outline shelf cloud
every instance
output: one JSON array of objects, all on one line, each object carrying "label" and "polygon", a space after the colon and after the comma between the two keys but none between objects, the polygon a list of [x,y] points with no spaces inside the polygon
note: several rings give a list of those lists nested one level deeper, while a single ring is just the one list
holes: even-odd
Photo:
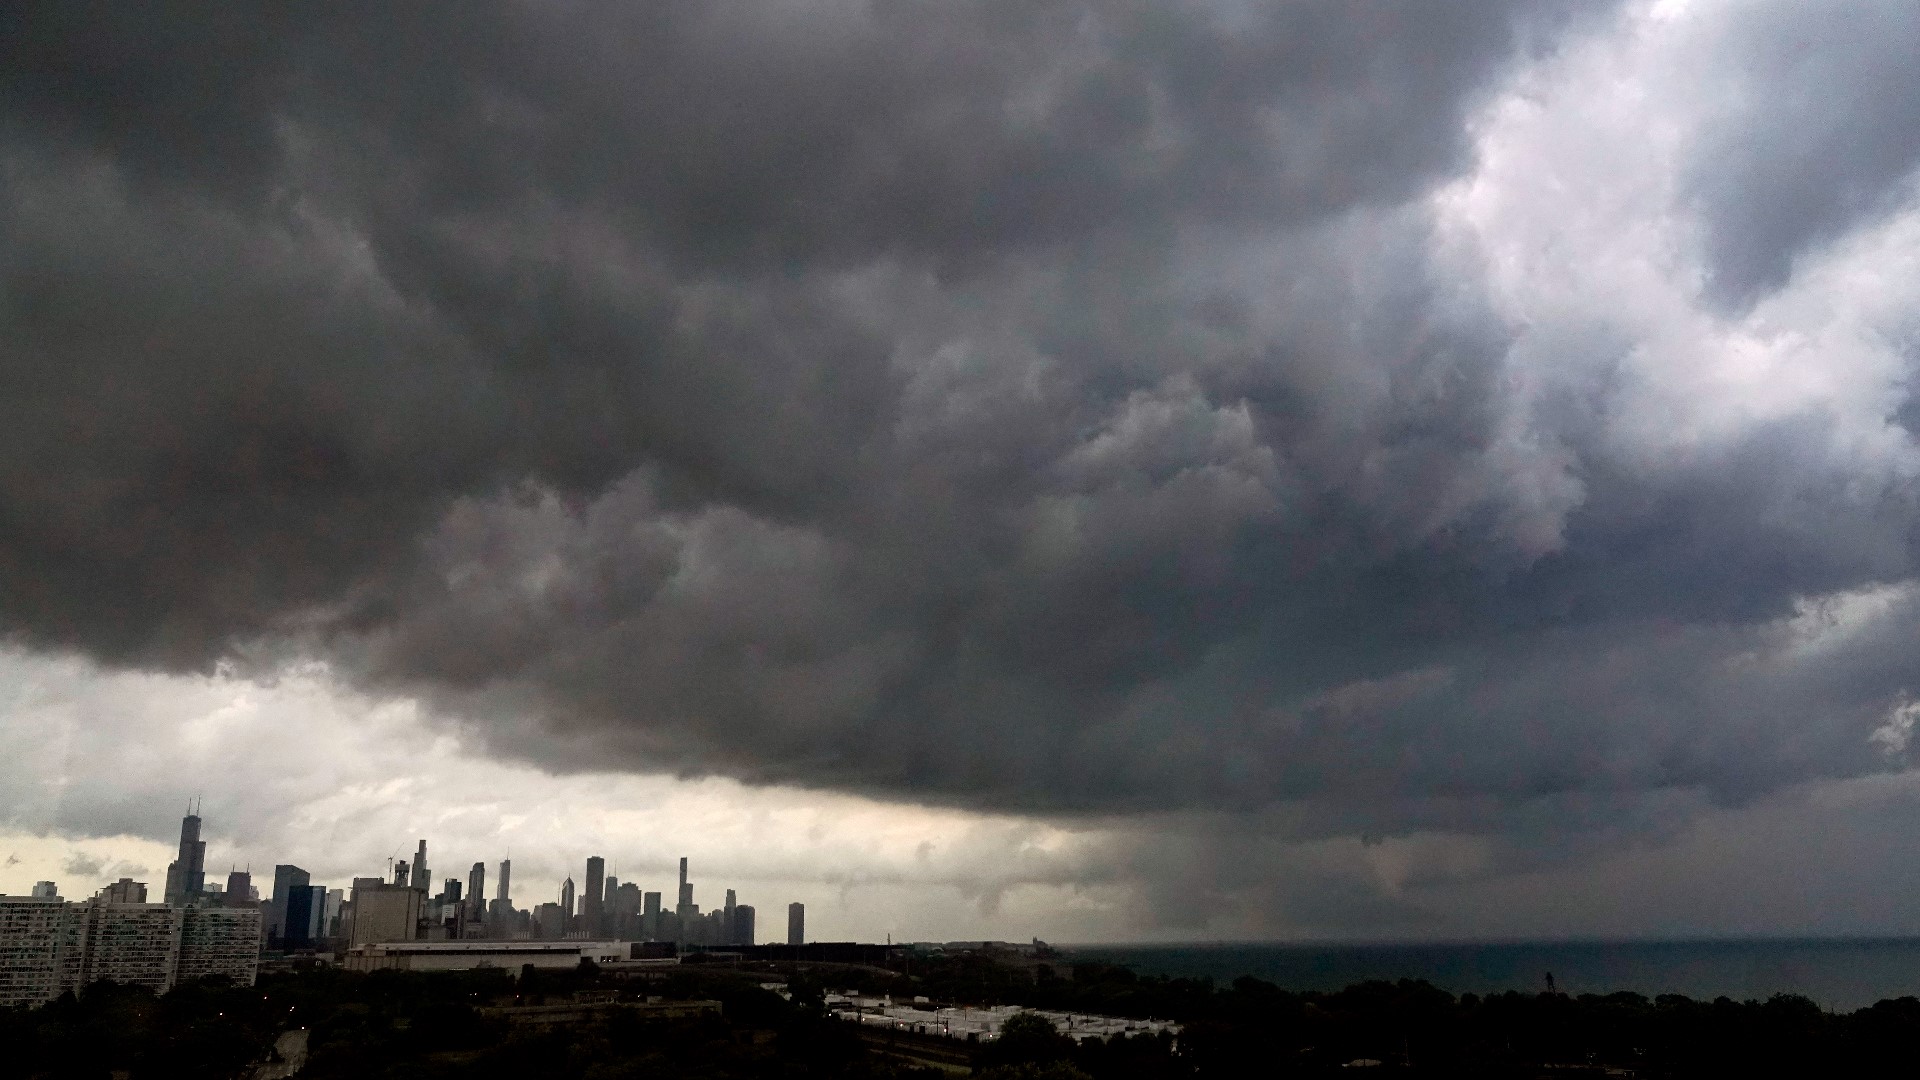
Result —
[{"label": "shelf cloud", "polygon": [[[297,12],[17,3],[0,22],[0,625],[12,647],[146,672],[259,671],[314,659],[357,692],[410,698],[494,756],[554,771],[670,772],[1060,820],[1236,814],[1292,837],[1430,835],[1394,874],[1478,874],[1554,858],[1528,831],[1600,832],[1675,791],[1725,810],[1809,783],[1904,771],[1920,678],[1915,419],[1920,237],[1920,17],[1908,5],[1385,3],[846,3],[333,5]],[[1169,855],[1164,838],[1128,848],[1134,869]],[[1329,893],[1291,909],[1367,906]]]}]

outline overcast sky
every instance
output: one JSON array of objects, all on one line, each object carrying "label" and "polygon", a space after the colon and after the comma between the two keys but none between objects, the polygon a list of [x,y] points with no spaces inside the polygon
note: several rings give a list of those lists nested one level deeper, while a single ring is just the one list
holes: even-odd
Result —
[{"label": "overcast sky", "polygon": [[210,869],[291,861],[338,885],[427,839],[436,878],[511,855],[521,905],[548,900],[590,854],[661,892],[686,854],[704,906],[735,886],[770,930],[799,898],[815,938],[1370,938],[1920,931],[1920,443],[1920,12],[1910,3],[901,2],[701,4],[7,5],[0,33],[0,891],[51,876],[71,897],[123,874],[160,883],[186,799],[204,795]]}]

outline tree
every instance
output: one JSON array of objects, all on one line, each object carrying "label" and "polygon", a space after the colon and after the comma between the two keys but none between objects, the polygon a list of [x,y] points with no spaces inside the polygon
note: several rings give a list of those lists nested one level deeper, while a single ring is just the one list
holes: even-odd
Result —
[{"label": "tree", "polygon": [[1015,1014],[1003,1023],[998,1038],[984,1046],[978,1056],[978,1065],[983,1068],[1002,1066],[1034,1065],[1065,1061],[1071,1056],[1074,1045],[1071,1039],[1059,1033],[1052,1022],[1040,1014],[1028,1011]]}]

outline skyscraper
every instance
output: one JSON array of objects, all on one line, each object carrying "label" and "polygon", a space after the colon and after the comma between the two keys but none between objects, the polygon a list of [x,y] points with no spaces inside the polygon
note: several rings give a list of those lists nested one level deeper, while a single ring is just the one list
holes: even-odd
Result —
[{"label": "skyscraper", "polygon": [[286,894],[283,910],[283,928],[280,939],[282,946],[287,949],[311,947],[322,934],[325,910],[326,892],[325,887],[308,885],[305,871],[299,871],[299,884],[291,887]]},{"label": "skyscraper", "polygon": [[572,878],[568,877],[563,883],[560,895],[560,905],[562,914],[570,923],[575,913],[575,887]]},{"label": "skyscraper", "polygon": [[478,919],[482,917],[485,903],[484,890],[486,873],[483,862],[475,862],[470,869],[467,891],[470,918]]},{"label": "skyscraper", "polygon": [[419,840],[417,853],[412,865],[412,885],[424,893],[430,891],[431,885],[431,879],[427,862],[427,843],[424,838]]},{"label": "skyscraper", "polygon": [[594,856],[587,859],[584,886],[580,896],[579,920],[581,929],[591,936],[599,936],[602,932],[605,878],[603,857]]},{"label": "skyscraper", "polygon": [[804,925],[804,905],[799,902],[789,903],[788,916],[788,945],[793,946],[803,945],[805,940]]},{"label": "skyscraper", "polygon": [[679,882],[675,915],[676,931],[673,936],[674,940],[682,945],[693,943],[700,929],[694,924],[699,912],[693,901],[693,885],[688,879],[688,859],[682,856],[679,861]]},{"label": "skyscraper", "polygon": [[720,944],[736,944],[734,921],[737,909],[735,889],[726,889],[725,894],[724,905],[721,913]]},{"label": "skyscraper", "polygon": [[195,812],[189,812],[183,819],[176,860],[169,867],[164,899],[169,904],[183,904],[197,897],[203,892],[205,843],[200,839],[201,819]]},{"label": "skyscraper", "polygon": [[537,905],[533,912],[533,922],[538,938],[549,940],[561,939],[565,934],[565,918],[561,911],[560,905],[550,902]]},{"label": "skyscraper", "polygon": [[352,902],[353,916],[347,935],[350,944],[415,940],[419,935],[425,894],[408,886],[383,882],[378,878],[356,878],[353,882]]},{"label": "skyscraper", "polygon": [[755,909],[749,905],[740,905],[735,908],[733,918],[733,930],[734,944],[750,946],[755,945]]},{"label": "skyscraper", "polygon": [[236,907],[248,905],[251,901],[252,890],[250,870],[230,870],[227,880],[224,901],[225,906]]},{"label": "skyscraper", "polygon": [[[311,918],[311,911],[305,899],[300,900],[298,911],[294,908],[296,892],[310,887],[309,872],[290,864],[281,864],[275,866],[274,883],[267,921],[267,936],[271,943],[285,946],[293,936],[291,926],[298,917]],[[303,929],[299,941],[306,942]]]},{"label": "skyscraper", "polygon": [[126,877],[122,877],[116,882],[105,887],[99,896],[103,903],[137,904],[147,903],[147,888],[144,883],[136,882]]}]

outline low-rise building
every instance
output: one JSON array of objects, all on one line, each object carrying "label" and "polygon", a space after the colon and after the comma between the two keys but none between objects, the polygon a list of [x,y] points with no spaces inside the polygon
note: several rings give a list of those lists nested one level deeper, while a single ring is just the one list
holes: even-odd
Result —
[{"label": "low-rise building", "polygon": [[996,1040],[1005,1022],[1014,1015],[1030,1011],[1052,1022],[1056,1029],[1073,1040],[1104,1039],[1117,1035],[1157,1034],[1163,1030],[1177,1036],[1180,1026],[1170,1022],[1029,1009],[1015,1005],[931,1008],[922,997],[912,1005],[897,1003],[891,998],[832,993],[825,996],[829,1010],[840,1019],[895,1030],[981,1042]]},{"label": "low-rise building", "polygon": [[517,973],[524,967],[549,968],[574,968],[587,959],[603,965],[644,962],[633,960],[632,942],[571,940],[550,941],[518,940],[463,940],[459,941],[414,941],[358,944],[349,947],[342,965],[348,970],[458,971],[495,968]]},{"label": "low-rise building", "polygon": [[716,1000],[693,1000],[605,1001],[582,1001],[550,1004],[483,1007],[478,1010],[481,1016],[535,1029],[551,1029],[599,1021],[618,1014],[645,1020],[681,1020],[722,1013],[722,1003]]}]

